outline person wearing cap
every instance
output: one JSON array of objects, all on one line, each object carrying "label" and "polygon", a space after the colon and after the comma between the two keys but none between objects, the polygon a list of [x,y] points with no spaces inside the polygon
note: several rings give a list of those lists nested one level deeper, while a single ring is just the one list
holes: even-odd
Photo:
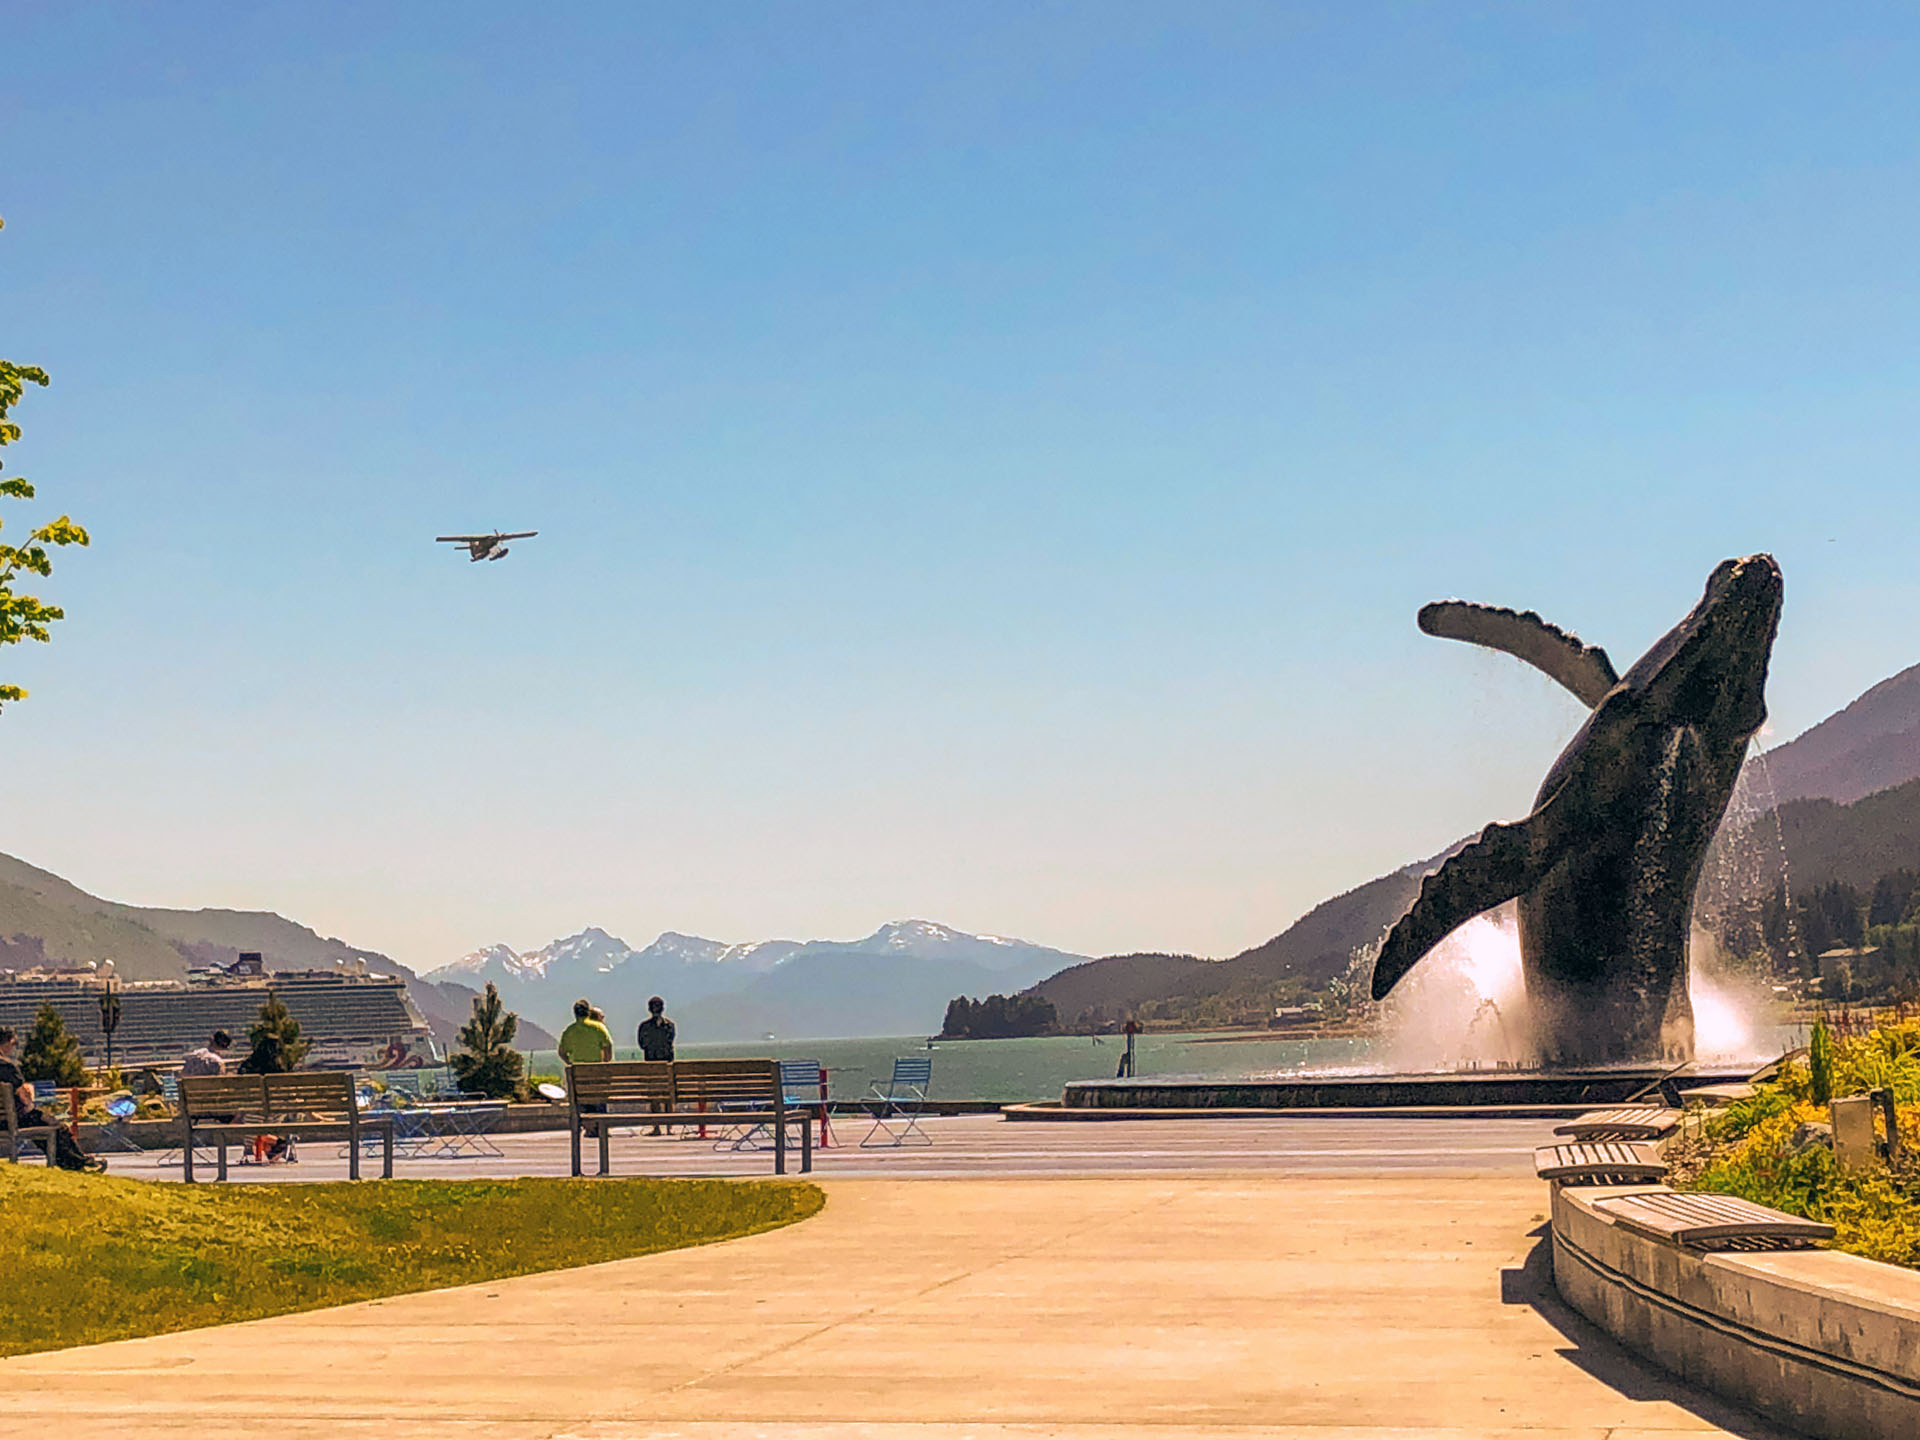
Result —
[{"label": "person wearing cap", "polygon": [[594,1008],[586,998],[580,998],[573,1005],[574,1020],[563,1032],[558,1041],[558,1053],[563,1063],[567,1065],[611,1061],[614,1055],[613,1039],[605,1024],[593,1017]]}]

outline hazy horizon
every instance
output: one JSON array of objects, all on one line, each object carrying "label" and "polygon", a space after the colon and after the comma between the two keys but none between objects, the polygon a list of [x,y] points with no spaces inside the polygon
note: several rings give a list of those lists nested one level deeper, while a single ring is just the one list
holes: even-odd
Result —
[{"label": "hazy horizon", "polygon": [[[1796,734],[1914,660],[1917,274],[1920,17],[1893,6],[1820,13],[1789,5],[1438,10],[1320,5],[701,8],[338,5],[315,13],[188,4],[33,8],[10,16],[0,110],[16,140],[0,190],[0,354],[53,375],[14,410],[25,436],[6,456],[43,499],[3,508],[10,527],[68,511],[95,536],[36,591],[68,611],[51,645],[0,649],[0,678],[34,692],[0,716],[8,764],[0,849],[127,903],[272,910],[425,970],[495,941],[523,951],[594,925],[641,945],[665,929],[730,941],[855,936],[908,916],[1080,952],[1244,950],[1324,899],[1524,810],[1582,709],[1519,662],[1419,635],[1416,608],[1446,595],[1535,609],[1627,665],[1692,606],[1719,559],[1770,549],[1788,587],[1770,691],[1774,741]],[[471,565],[436,534],[537,528],[500,563]]]}]

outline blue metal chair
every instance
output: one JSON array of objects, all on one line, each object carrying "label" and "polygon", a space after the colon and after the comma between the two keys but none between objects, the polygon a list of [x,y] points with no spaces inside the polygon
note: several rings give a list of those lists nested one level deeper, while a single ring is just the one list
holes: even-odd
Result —
[{"label": "blue metal chair", "polygon": [[143,1148],[132,1139],[127,1128],[138,1112],[138,1101],[130,1094],[119,1094],[109,1098],[105,1104],[108,1119],[102,1124],[95,1146],[95,1152],[144,1154]]},{"label": "blue metal chair", "polygon": [[[885,1086],[875,1081],[867,1104],[873,1107],[874,1124],[860,1144],[863,1149],[912,1144],[932,1145],[932,1138],[921,1127],[931,1082],[931,1056],[895,1058],[891,1076]],[[882,1133],[888,1138],[874,1139]]]},{"label": "blue metal chair", "polygon": [[[824,1124],[825,1116],[825,1069],[817,1059],[793,1059],[778,1061],[784,1103],[802,1116],[802,1124],[817,1109]],[[736,1136],[724,1136],[715,1145],[714,1149],[753,1150],[763,1148],[762,1141],[771,1134],[770,1125],[761,1121]],[[724,1120],[724,1107],[720,1113]]]}]

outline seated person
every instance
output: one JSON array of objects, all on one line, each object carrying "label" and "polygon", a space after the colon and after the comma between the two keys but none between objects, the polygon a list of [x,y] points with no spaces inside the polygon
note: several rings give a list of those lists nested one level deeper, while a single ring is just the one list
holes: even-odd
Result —
[{"label": "seated person", "polygon": [[21,1127],[52,1127],[53,1135],[50,1159],[60,1168],[70,1170],[101,1171],[107,1168],[104,1160],[85,1154],[70,1131],[65,1126],[57,1126],[35,1105],[32,1088],[16,1061],[17,1034],[13,1028],[0,1025],[0,1091],[5,1091],[5,1102],[14,1105],[17,1124]]},{"label": "seated person", "polygon": [[216,1030],[205,1047],[188,1052],[182,1061],[179,1072],[180,1077],[220,1076],[225,1072],[225,1052],[232,1044],[231,1036],[224,1030]]}]

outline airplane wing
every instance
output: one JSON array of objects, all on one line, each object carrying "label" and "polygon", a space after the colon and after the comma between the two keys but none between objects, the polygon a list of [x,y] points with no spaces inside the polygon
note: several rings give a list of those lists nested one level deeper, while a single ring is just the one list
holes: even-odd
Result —
[{"label": "airplane wing", "polygon": [[489,535],[453,535],[436,537],[436,543],[456,543],[469,544],[477,542],[490,540],[497,537]]},{"label": "airplane wing", "polygon": [[499,535],[495,538],[506,540],[529,538],[536,536],[539,532],[512,532]]}]

